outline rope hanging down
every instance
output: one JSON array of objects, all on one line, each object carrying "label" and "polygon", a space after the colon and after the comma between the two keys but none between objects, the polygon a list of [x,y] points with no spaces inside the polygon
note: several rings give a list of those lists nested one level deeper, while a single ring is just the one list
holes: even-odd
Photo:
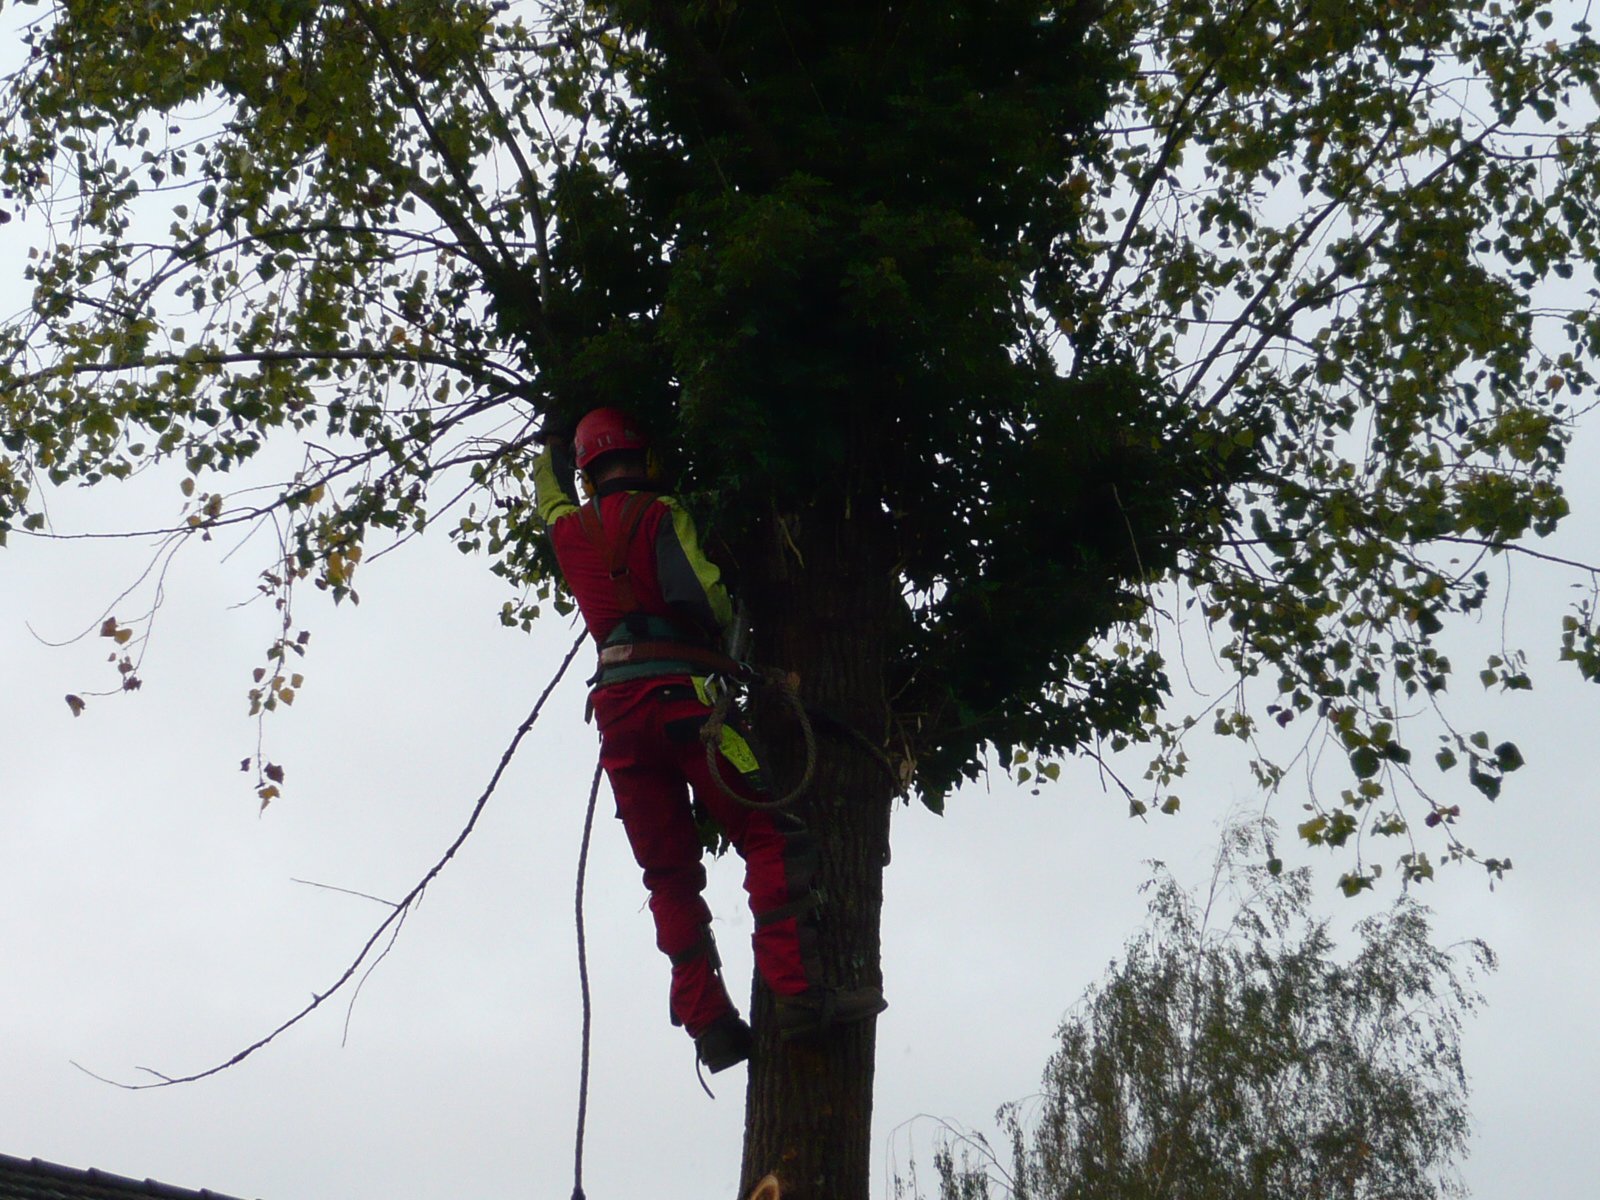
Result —
[{"label": "rope hanging down", "polygon": [[583,1157],[585,1140],[591,1041],[591,998],[587,964],[585,927],[583,911],[587,861],[602,769],[597,761],[589,795],[582,837],[575,892],[575,916],[579,973],[582,1002],[582,1026],[579,1091],[576,1127],[573,1200],[586,1200],[582,1185]]}]

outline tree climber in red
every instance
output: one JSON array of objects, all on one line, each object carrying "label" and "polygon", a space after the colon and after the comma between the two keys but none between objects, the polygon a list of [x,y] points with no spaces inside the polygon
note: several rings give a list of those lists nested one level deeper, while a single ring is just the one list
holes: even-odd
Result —
[{"label": "tree climber in red", "polygon": [[[549,530],[558,563],[601,655],[590,703],[601,734],[601,760],[650,898],[659,949],[671,960],[670,1014],[695,1040],[698,1059],[714,1074],[749,1057],[752,1035],[725,990],[703,894],[706,878],[689,792],[716,821],[745,862],[745,885],[755,922],[753,944],[756,969],[774,995],[779,1029],[785,1038],[814,1035],[834,1025],[871,1018],[886,1007],[876,988],[840,990],[823,984],[816,951],[815,845],[801,820],[786,811],[755,809],[736,802],[712,777],[700,733],[712,711],[711,677],[735,671],[739,665],[717,648],[732,619],[732,607],[718,568],[703,554],[691,516],[651,478],[647,440],[631,417],[617,409],[601,407],[579,421],[570,444],[553,435],[534,465],[537,510]],[[728,788],[751,800],[769,800],[753,751],[729,722],[720,732],[721,775]],[[569,490],[575,465],[591,498],[580,506]]]}]

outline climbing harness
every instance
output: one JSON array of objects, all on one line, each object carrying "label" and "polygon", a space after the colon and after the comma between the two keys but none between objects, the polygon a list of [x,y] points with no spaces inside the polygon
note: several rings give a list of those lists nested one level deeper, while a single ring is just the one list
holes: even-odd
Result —
[{"label": "climbing harness", "polygon": [[[626,493],[613,531],[608,532],[601,516],[600,496],[584,504],[577,513],[581,529],[606,566],[617,603],[625,615],[600,647],[598,669],[590,683],[597,687],[649,676],[677,674],[715,676],[721,681],[720,692],[700,733],[712,778],[725,795],[752,809],[772,810],[790,806],[810,785],[816,762],[815,736],[807,712],[789,675],[781,670],[755,668],[684,634],[670,618],[644,612],[627,561],[628,550],[649,507],[658,500],[658,493],[640,489]],[[800,782],[790,793],[773,801],[754,800],[733,790],[722,775],[720,760],[725,749],[724,734],[736,686],[763,686],[778,691],[794,713],[805,742],[805,765]]]},{"label": "climbing harness", "polygon": [[600,686],[659,675],[678,674],[714,674],[734,676],[742,669],[738,661],[707,644],[698,634],[686,631],[670,617],[644,612],[627,560],[629,549],[647,510],[659,499],[658,493],[642,490],[627,493],[617,515],[615,531],[608,534],[601,516],[600,497],[583,504],[578,513],[579,526],[605,565],[619,609],[626,615],[600,646],[598,668],[590,684]]},{"label": "climbing harness", "polygon": [[632,491],[625,497],[619,516],[619,525],[615,536],[608,538],[602,521],[599,497],[584,504],[578,511],[579,526],[607,564],[609,576],[616,588],[623,610],[631,612],[640,607],[626,559],[631,542],[646,511],[657,498],[657,494],[647,491]]}]

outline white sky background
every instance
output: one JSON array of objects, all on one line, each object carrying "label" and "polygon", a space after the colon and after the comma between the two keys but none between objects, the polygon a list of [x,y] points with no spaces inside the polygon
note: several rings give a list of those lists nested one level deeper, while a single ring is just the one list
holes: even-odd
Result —
[{"label": "white sky background", "polygon": [[[45,543],[18,535],[0,555],[0,1151],[268,1200],[442,1200],[469,1192],[540,1199],[570,1194],[579,1020],[571,905],[576,855],[596,737],[581,723],[583,656],[530,737],[471,841],[435,885],[364,992],[341,1050],[342,1004],[335,1003],[249,1061],[201,1084],[131,1094],[94,1081],[69,1063],[129,1079],[138,1065],[184,1074],[230,1056],[330,984],[383,913],[371,902],[292,883],[298,877],[388,897],[406,892],[456,834],[504,747],[573,637],[554,619],[529,636],[499,626],[500,582],[434,535],[358,572],[359,609],[302,591],[299,623],[314,632],[294,709],[268,722],[268,756],[288,769],[286,794],[261,817],[239,760],[256,752],[244,691],[274,628],[266,608],[229,609],[251,595],[265,547],[217,562],[229,542],[191,546],[175,560],[139,694],[97,700],[75,721],[61,697],[115,684],[104,639],[51,650],[27,632],[57,641],[93,624],[151,554],[145,543]],[[926,1168],[931,1122],[894,1130],[921,1112],[989,1130],[994,1107],[1034,1092],[1059,1020],[1141,920],[1143,860],[1158,856],[1198,883],[1226,809],[1256,802],[1248,776],[1226,749],[1202,737],[1180,816],[1133,823],[1090,765],[1072,765],[1036,798],[1003,778],[955,797],[942,821],[917,807],[898,810],[884,918],[887,1012],[879,1023],[875,1194],[914,1143]],[[1512,570],[1511,640],[1531,650],[1535,693],[1479,699],[1475,666],[1499,641],[1497,606],[1452,646],[1464,726],[1482,710],[1529,758],[1496,807],[1465,795],[1470,840],[1517,866],[1492,895],[1477,869],[1449,869],[1423,895],[1439,912],[1440,938],[1483,936],[1503,958],[1466,1040],[1478,1128],[1465,1176],[1478,1196],[1590,1200],[1594,1112],[1600,1111],[1600,991],[1594,690],[1552,660],[1570,573],[1524,560]],[[596,1011],[586,1191],[591,1198],[731,1196],[737,1183],[744,1071],[716,1076],[714,1104],[698,1090],[689,1040],[666,1022],[666,963],[656,951],[637,871],[604,796],[590,865],[589,942]],[[52,499],[54,526],[64,532],[170,522],[181,504],[175,473]],[[1541,549],[1585,559],[1600,557],[1600,421],[1573,448],[1573,519]],[[735,997],[747,991],[750,927],[736,859],[714,863],[711,899]],[[0,312],[20,308],[20,237],[0,229]],[[1328,884],[1327,908],[1345,925],[1393,895],[1343,902]],[[1300,814],[1289,793],[1273,809],[1287,829]],[[1185,643],[1192,661],[1206,657],[1198,632]]]}]

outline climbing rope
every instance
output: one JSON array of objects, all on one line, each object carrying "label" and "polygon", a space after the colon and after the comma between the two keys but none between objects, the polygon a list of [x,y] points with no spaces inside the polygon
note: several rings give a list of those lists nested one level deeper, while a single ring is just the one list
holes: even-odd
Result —
[{"label": "climbing rope", "polygon": [[806,791],[814,775],[817,758],[815,735],[807,711],[789,674],[779,669],[750,667],[740,682],[768,687],[780,693],[791,708],[800,727],[805,743],[805,764],[800,781],[788,794],[771,801],[753,799],[741,794],[730,787],[721,773],[721,738],[733,701],[734,690],[731,682],[721,691],[700,733],[705,749],[706,761],[711,778],[725,795],[748,808],[770,811],[787,807]]},{"label": "climbing rope", "polygon": [[587,863],[602,768],[597,763],[589,795],[582,837],[575,892],[575,912],[579,973],[582,1001],[582,1026],[579,1091],[575,1141],[574,1186],[571,1200],[586,1200],[582,1185],[583,1158],[585,1138],[590,1060],[592,1008],[588,973],[583,905]]}]

